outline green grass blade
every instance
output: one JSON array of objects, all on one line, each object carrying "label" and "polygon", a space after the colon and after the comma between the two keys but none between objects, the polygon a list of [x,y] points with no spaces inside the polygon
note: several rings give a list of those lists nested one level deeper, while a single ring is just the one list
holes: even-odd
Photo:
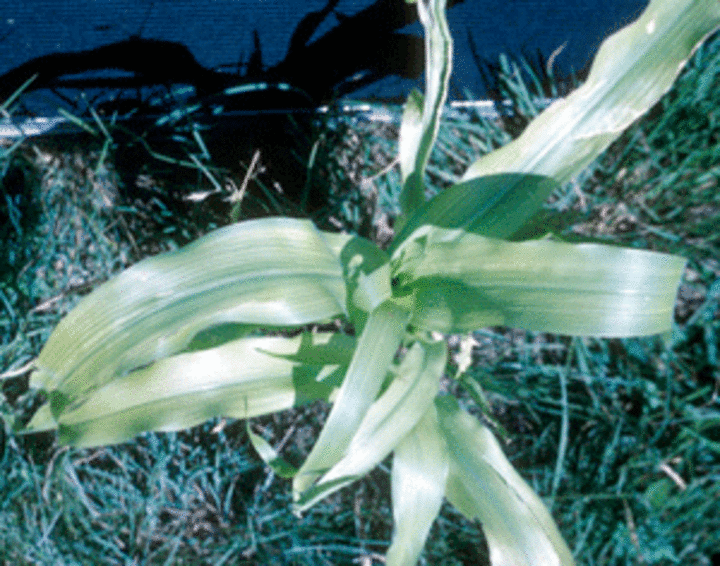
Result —
[{"label": "green grass blade", "polygon": [[[32,384],[48,390],[60,389],[68,402],[122,374],[182,350],[196,333],[209,326],[230,322],[267,326],[306,324],[343,314],[347,308],[342,264],[326,238],[308,221],[278,218],[250,221],[217,230],[180,250],[144,260],[98,288],[81,302],[57,327],[39,356]],[[332,245],[337,245],[340,239],[334,236]]]},{"label": "green grass blade", "polygon": [[419,558],[432,525],[440,510],[445,494],[446,483],[449,470],[449,456],[445,442],[440,434],[435,407],[431,406],[417,425],[396,448],[393,457],[392,480],[392,495],[394,526],[393,540],[386,556],[386,566],[415,566]]},{"label": "green grass blade", "polygon": [[593,244],[575,245],[546,240],[512,243],[454,231],[426,228],[417,231],[426,235],[409,242],[396,255],[396,279],[399,289],[416,293],[417,304],[424,307],[416,309],[411,323],[419,327],[447,332],[469,331],[488,325],[505,325],[539,331],[578,335],[622,337],[666,332],[670,329],[676,293],[685,263],[683,258],[661,253]]},{"label": "green grass blade", "polygon": [[35,74],[28,79],[8,98],[0,104],[0,113],[6,112],[10,107],[22,94],[37,78],[38,74]]},{"label": "green grass blade", "polygon": [[400,344],[405,334],[410,315],[408,310],[394,301],[386,301],[371,313],[358,341],[358,345],[344,381],[321,433],[312,450],[294,479],[293,488],[296,501],[300,500],[303,493],[320,477],[346,456],[349,445],[378,394]]},{"label": "green grass blade", "polygon": [[[123,442],[142,432],[177,430],[193,426],[214,417],[248,418],[287,409],[316,399],[327,399],[339,386],[352,354],[354,339],[343,335],[306,333],[291,339],[280,337],[250,337],[232,341],[215,348],[173,356],[114,380],[91,394],[57,417],[61,441],[78,446],[87,446]],[[32,423],[26,432],[41,430],[40,426]],[[40,424],[47,423],[46,412],[40,414]]]},{"label": "green grass blade", "polygon": [[478,422],[475,418],[461,410],[454,397],[444,396],[436,401],[440,430],[447,444],[451,466],[446,495],[450,502],[469,518],[479,520],[482,525],[490,552],[492,566],[571,566],[574,562],[571,554],[548,511],[540,499],[514,469],[503,453],[501,447],[488,428]]},{"label": "green grass blade", "polygon": [[297,502],[297,509],[301,511],[313,505],[321,499],[367,473],[380,463],[415,426],[432,403],[438,391],[440,378],[446,363],[446,347],[444,342],[415,343],[407,353],[389,387],[372,405],[365,415],[356,433],[348,445],[345,456],[324,475],[311,490],[307,491]]},{"label": "green grass blade", "polygon": [[253,447],[258,454],[262,459],[273,471],[277,475],[285,479],[291,479],[297,473],[297,469],[280,457],[275,449],[262,437],[251,430],[250,425],[250,421],[247,421],[246,431]]},{"label": "green grass blade", "polygon": [[560,183],[566,182],[582,171],[634,121],[652,107],[669,88],[699,43],[720,24],[720,4],[715,0],[653,0],[636,22],[613,35],[603,43],[594,61],[587,81],[569,96],[556,102],[534,119],[518,139],[500,149],[481,158],[468,169],[462,180],[503,172],[526,172],[552,177]]},{"label": "green grass blade", "polygon": [[[412,214],[425,202],[424,191],[424,174],[439,128],[441,112],[446,99],[452,64],[452,42],[445,14],[446,0],[418,0],[417,5],[419,17],[425,31],[426,93],[424,97],[416,91],[411,92],[405,108],[401,127],[400,152],[401,171],[403,186],[400,196],[401,208],[406,215]],[[421,103],[423,107],[421,116],[418,112]]]}]

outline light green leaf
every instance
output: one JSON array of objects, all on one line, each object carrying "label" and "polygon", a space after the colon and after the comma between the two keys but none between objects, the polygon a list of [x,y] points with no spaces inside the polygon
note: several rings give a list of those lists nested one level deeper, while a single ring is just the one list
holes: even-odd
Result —
[{"label": "light green leaf", "polygon": [[[247,418],[287,409],[317,399],[327,399],[338,389],[352,355],[355,340],[347,336],[327,333],[304,333],[294,338],[274,337],[251,337],[238,339],[214,348],[172,356],[118,378],[80,399],[72,406],[61,404],[67,408],[54,419],[59,427],[60,441],[78,446],[87,446],[123,442],[142,432],[176,430],[193,426],[213,417]],[[47,409],[34,418],[27,432],[49,428]],[[51,398],[62,393],[50,392]]]},{"label": "light green leaf", "polygon": [[[417,5],[419,18],[425,31],[426,94],[424,98],[418,91],[411,92],[406,105],[401,126],[400,153],[401,172],[403,183],[403,188],[400,195],[400,204],[404,213],[408,215],[414,213],[425,200],[424,193],[424,173],[439,129],[440,117],[446,98],[452,63],[452,42],[445,14],[446,0],[418,0]],[[422,115],[419,114],[419,104],[423,104]]]},{"label": "light green leaf", "polygon": [[422,206],[408,221],[393,241],[391,252],[396,249],[419,227],[429,225],[447,229],[461,228],[483,236],[506,239],[518,231],[559,185],[553,179],[536,175],[509,173],[477,178],[451,186],[438,194]]},{"label": "light green leaf", "polygon": [[422,419],[394,450],[391,482],[394,525],[394,531],[392,543],[386,555],[386,566],[413,566],[417,563],[431,527],[440,510],[443,501],[449,468],[449,456],[445,442],[439,432],[436,409],[433,405],[428,408]]},{"label": "light green leaf", "polygon": [[280,457],[275,449],[261,436],[253,432],[250,427],[250,421],[246,422],[246,430],[254,449],[265,463],[272,469],[274,473],[280,477],[287,479],[291,478],[297,473],[297,469]]},{"label": "light green leaf", "polygon": [[182,350],[199,331],[210,326],[229,322],[267,326],[298,325],[331,318],[346,312],[346,291],[338,248],[352,238],[322,234],[308,221],[282,218],[243,222],[213,232],[180,250],[143,260],[95,290],[60,322],[40,354],[31,385],[49,390],[61,389],[66,400],[71,402],[88,391],[106,384],[117,376]]},{"label": "light green leaf", "polygon": [[22,434],[40,432],[56,429],[58,425],[56,420],[52,413],[49,404],[45,403],[38,408],[29,422],[17,431]]},{"label": "light green leaf", "polygon": [[[406,184],[410,176],[415,170],[417,156],[423,133],[422,124],[424,97],[417,89],[411,89],[404,107],[399,133],[398,144],[398,154],[402,184]],[[422,187],[418,189],[407,189],[408,194],[418,190],[422,191]],[[416,204],[422,203],[424,199],[420,198]],[[420,192],[421,198],[424,193]]]},{"label": "light green leaf", "polygon": [[615,34],[603,43],[594,61],[587,81],[569,96],[554,103],[533,120],[517,140],[481,158],[468,169],[462,180],[503,172],[524,172],[552,177],[561,184],[570,180],[594,160],[634,121],[652,107],[669,88],[694,50],[705,37],[720,25],[720,4],[715,0],[652,0],[638,20]]},{"label": "light green leaf", "polygon": [[394,256],[398,292],[416,292],[416,308],[411,323],[417,327],[445,332],[463,332],[489,325],[506,325],[536,331],[581,335],[621,337],[665,332],[670,329],[676,292],[685,263],[684,258],[660,253],[593,244],[575,245],[546,240],[513,243],[455,231],[426,227],[420,229]]},{"label": "light green leaf", "polygon": [[571,553],[561,536],[552,518],[540,499],[514,469],[503,453],[497,441],[487,427],[460,409],[454,397],[444,396],[435,400],[440,430],[446,442],[450,460],[450,469],[446,495],[450,502],[471,520],[477,519],[481,522],[490,552],[491,565],[496,566],[571,566],[574,562]]},{"label": "light green leaf", "polygon": [[331,411],[316,443],[295,478],[293,484],[294,497],[296,501],[300,500],[302,494],[320,477],[346,456],[349,445],[378,394],[400,344],[405,334],[410,315],[409,305],[402,305],[392,299],[377,307],[370,315],[359,339],[357,347],[343,384],[339,391]]},{"label": "light green leaf", "polygon": [[386,391],[372,405],[365,415],[356,433],[347,447],[345,456],[324,475],[313,488],[309,489],[298,499],[296,508],[301,511],[313,505],[318,501],[367,473],[380,463],[415,426],[432,403],[438,391],[440,378],[446,363],[446,346],[444,342],[417,342],[408,351]]}]

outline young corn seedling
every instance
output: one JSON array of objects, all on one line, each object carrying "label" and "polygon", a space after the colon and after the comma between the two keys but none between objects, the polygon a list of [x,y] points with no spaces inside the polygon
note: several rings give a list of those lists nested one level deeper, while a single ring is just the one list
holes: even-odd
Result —
[{"label": "young corn seedling", "polygon": [[[463,514],[482,523],[493,566],[570,565],[574,560],[544,504],[512,467],[491,431],[438,387],[448,357],[442,334],[465,333],[490,325],[508,325],[535,331],[602,337],[623,337],[670,332],[675,295],[686,260],[662,253],[592,244],[572,245],[549,238],[521,239],[551,192],[578,174],[669,89],[695,47],[720,24],[720,4],[715,0],[652,0],[639,19],[604,42],[585,84],[541,113],[517,140],[473,163],[460,182],[426,201],[425,172],[446,97],[453,52],[442,0],[418,0],[417,7],[426,35],[426,94],[411,92],[404,110],[399,145],[402,214],[396,225],[396,236],[386,251],[358,236],[321,231],[306,219],[274,218],[241,222],[213,232],[181,250],[143,260],[90,294],[58,325],[37,360],[31,383],[49,398],[24,430],[57,429],[61,441],[83,447],[125,441],[142,432],[176,430],[219,416],[247,419],[324,398],[333,405],[315,445],[299,470],[284,464],[264,440],[253,434],[251,440],[266,461],[292,482],[298,512],[361,477],[392,453],[392,501],[395,529],[386,564],[415,565],[444,497]],[[340,332],[302,330],[340,318],[354,327],[354,337]]]}]

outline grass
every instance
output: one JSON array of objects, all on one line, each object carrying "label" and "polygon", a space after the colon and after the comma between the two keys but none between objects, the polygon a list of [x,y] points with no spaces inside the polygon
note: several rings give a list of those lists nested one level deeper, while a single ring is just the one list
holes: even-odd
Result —
[{"label": "grass", "polygon": [[[720,369],[720,189],[720,41],[716,37],[698,51],[673,90],[580,178],[556,193],[548,204],[546,226],[572,242],[580,237],[680,254],[691,260],[679,292],[673,336],[615,340],[579,339],[492,327],[473,334],[473,344],[449,338],[454,365],[469,351],[473,363],[460,381],[447,380],[469,408],[490,407],[487,415],[516,466],[549,504],[580,565],[720,565]],[[0,284],[0,419],[0,565],[247,564],[379,564],[392,531],[387,462],[351,489],[338,493],[300,518],[291,515],[288,483],[274,476],[253,454],[244,434],[244,423],[217,420],[181,433],[148,434],[121,446],[79,451],[57,446],[53,434],[18,437],[11,430],[40,403],[28,387],[28,366],[57,322],[91,288],[146,255],[177,247],[231,218],[232,205],[213,209],[211,199],[189,205],[181,193],[210,188],[209,175],[195,171],[194,182],[180,188],[161,183],[150,168],[141,171],[140,186],[125,187],[101,136],[56,145],[25,143],[0,149],[3,245]],[[394,163],[399,109],[389,107],[390,122],[380,124],[333,114],[320,123],[308,187],[329,190],[328,205],[314,214],[321,226],[348,229],[384,242],[398,212],[399,175]],[[505,143],[516,132],[471,113],[447,115],[429,171],[432,192],[443,189],[477,156]],[[468,522],[447,506],[434,526],[421,565],[487,565],[487,553],[479,526]],[[317,405],[256,420],[251,425],[296,463],[308,452],[327,407]],[[266,189],[248,195],[239,214],[284,212],[294,206],[267,183]],[[525,115],[543,85],[529,79],[514,101]],[[216,172],[221,187],[243,187],[244,176]]]}]

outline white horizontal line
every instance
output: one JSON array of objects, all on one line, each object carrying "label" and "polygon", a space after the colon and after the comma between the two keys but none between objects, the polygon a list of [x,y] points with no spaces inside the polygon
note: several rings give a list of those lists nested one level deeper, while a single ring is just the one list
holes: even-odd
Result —
[{"label": "white horizontal line", "polygon": [[[24,137],[34,137],[52,133],[63,133],[80,131],[80,128],[65,118],[59,117],[44,117],[28,118],[21,120],[6,117],[0,120],[0,139],[16,139]],[[399,105],[383,105],[382,103],[348,102],[339,107],[343,113],[364,115],[367,120],[381,122],[388,122],[399,121],[401,114]],[[497,104],[490,100],[470,100],[466,101],[452,101],[447,105],[453,110],[473,110],[483,117],[489,119],[493,119],[501,116],[502,110],[498,111]],[[316,112],[324,114],[330,113],[330,107],[325,106],[314,109],[277,109],[242,111],[233,111],[222,114],[224,118],[233,117],[239,118],[245,115],[269,114],[301,112]],[[549,105],[553,100],[538,100],[538,104],[542,107]],[[509,111],[509,103],[503,105]]]}]

